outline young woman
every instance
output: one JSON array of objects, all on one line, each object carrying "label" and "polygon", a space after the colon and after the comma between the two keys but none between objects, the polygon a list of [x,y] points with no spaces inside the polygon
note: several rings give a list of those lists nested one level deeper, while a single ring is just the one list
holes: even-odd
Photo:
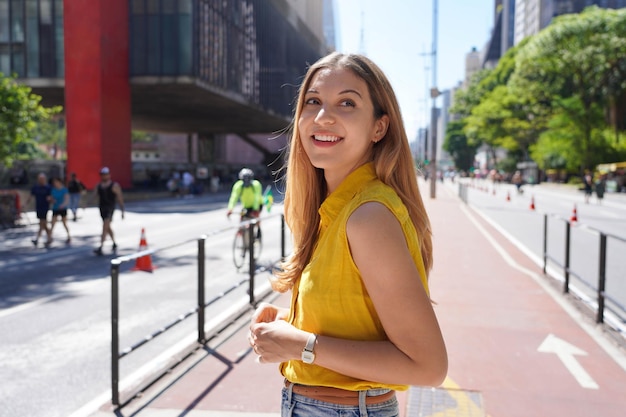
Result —
[{"label": "young woman", "polygon": [[52,219],[50,229],[51,236],[59,216],[67,234],[66,243],[70,245],[71,239],[69,229],[67,223],[67,211],[70,200],[68,188],[66,188],[60,178],[53,178],[52,183],[51,195],[52,211]]},{"label": "young woman", "polygon": [[409,385],[439,385],[447,374],[447,355],[443,338],[429,297],[427,276],[433,262],[430,223],[419,192],[412,157],[395,94],[383,72],[365,56],[332,53],[310,67],[300,88],[290,142],[286,175],[285,216],[294,238],[294,254],[284,262],[272,285],[278,292],[292,290],[291,307],[285,310],[269,304],[260,304],[252,319],[249,340],[261,363],[279,363],[286,382],[282,397],[282,416],[336,415],[337,410],[363,416],[399,416],[395,390],[406,390]]}]

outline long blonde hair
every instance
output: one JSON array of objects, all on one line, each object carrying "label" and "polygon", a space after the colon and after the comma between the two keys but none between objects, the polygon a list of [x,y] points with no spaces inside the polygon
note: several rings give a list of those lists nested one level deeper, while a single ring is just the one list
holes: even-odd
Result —
[{"label": "long blonde hair", "polygon": [[379,67],[366,57],[358,54],[343,54],[335,52],[325,56],[309,67],[298,93],[298,98],[291,127],[288,149],[284,206],[285,219],[293,235],[293,254],[282,263],[280,271],[276,272],[272,284],[274,289],[281,292],[290,290],[310,260],[319,235],[319,225],[320,219],[318,210],[326,196],[327,190],[322,170],[314,167],[303,149],[299,136],[298,121],[302,112],[305,94],[315,73],[322,68],[344,68],[350,70],[367,84],[374,108],[374,116],[376,120],[386,114],[389,118],[389,125],[386,134],[373,148],[373,159],[376,175],[381,181],[394,189],[406,206],[417,233],[427,275],[433,264],[431,226],[418,187],[413,159],[395,94],[388,80]]}]

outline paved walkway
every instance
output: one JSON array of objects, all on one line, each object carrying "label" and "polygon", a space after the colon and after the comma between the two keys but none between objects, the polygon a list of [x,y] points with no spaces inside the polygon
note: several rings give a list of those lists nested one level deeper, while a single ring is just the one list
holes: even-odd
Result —
[{"label": "paved walkway", "polygon": [[[576,417],[622,417],[626,408],[626,353],[609,339],[600,327],[573,306],[527,257],[459,200],[451,188],[438,186],[436,199],[429,199],[426,185],[422,184],[434,231],[435,265],[430,278],[432,295],[449,352],[449,377],[440,389],[414,387],[399,395],[403,416]],[[94,417],[128,416],[151,417],[223,417],[278,416],[282,381],[276,365],[258,365],[246,342],[247,316],[223,335],[197,351],[140,397],[116,412],[108,402],[85,414]],[[279,295],[274,302],[287,306],[288,295]]]}]

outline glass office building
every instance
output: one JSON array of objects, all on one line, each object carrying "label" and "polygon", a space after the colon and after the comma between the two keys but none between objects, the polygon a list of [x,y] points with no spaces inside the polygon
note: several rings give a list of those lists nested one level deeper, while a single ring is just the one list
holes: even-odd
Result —
[{"label": "glass office building", "polygon": [[18,78],[63,78],[64,73],[63,24],[63,0],[0,0],[0,72],[6,75],[16,74]]}]

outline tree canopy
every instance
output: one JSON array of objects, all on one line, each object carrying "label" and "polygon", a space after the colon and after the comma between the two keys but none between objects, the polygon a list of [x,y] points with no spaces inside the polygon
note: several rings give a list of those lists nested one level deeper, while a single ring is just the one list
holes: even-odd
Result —
[{"label": "tree canopy", "polygon": [[28,159],[40,154],[37,145],[41,138],[46,135],[42,134],[46,129],[44,124],[51,121],[52,116],[60,112],[60,107],[47,108],[41,105],[41,97],[33,93],[30,88],[17,82],[14,77],[7,77],[0,73],[0,164],[11,166],[15,160]]},{"label": "tree canopy", "polygon": [[[591,6],[581,13],[557,16],[549,26],[507,51],[495,68],[478,73],[466,90],[457,95],[451,111],[461,116],[468,145],[474,146],[484,144],[491,148],[503,148],[524,160],[533,158],[541,169],[555,168],[575,171],[593,168],[600,163],[626,159],[626,146],[620,138],[624,135],[626,110],[626,9],[612,10]],[[457,132],[458,126],[450,126],[451,131]]]}]

